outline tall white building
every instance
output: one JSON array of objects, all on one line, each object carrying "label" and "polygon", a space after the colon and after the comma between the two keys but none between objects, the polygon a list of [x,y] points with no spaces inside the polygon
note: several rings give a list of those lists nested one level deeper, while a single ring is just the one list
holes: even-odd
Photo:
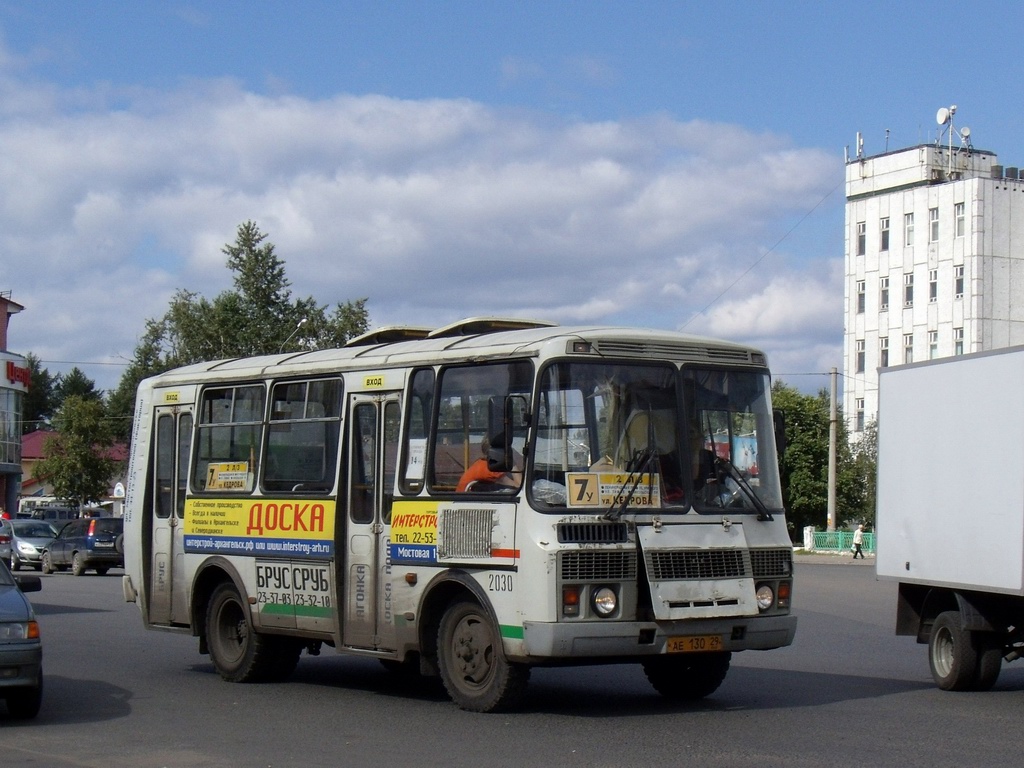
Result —
[{"label": "tall white building", "polygon": [[940,125],[945,124],[949,140],[867,157],[860,154],[846,163],[845,256],[846,261],[843,406],[852,438],[876,417],[878,405],[878,368],[1024,343],[1024,169],[1000,166],[995,153],[971,148],[966,128],[961,134],[953,128],[950,110],[939,110]]}]

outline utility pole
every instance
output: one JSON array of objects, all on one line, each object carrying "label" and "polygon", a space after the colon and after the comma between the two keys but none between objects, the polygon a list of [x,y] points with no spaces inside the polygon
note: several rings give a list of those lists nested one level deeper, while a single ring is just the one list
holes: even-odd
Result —
[{"label": "utility pole", "polygon": [[836,507],[836,465],[837,443],[837,383],[838,375],[837,368],[833,367],[830,373],[831,384],[830,405],[829,443],[828,464],[827,497],[827,531],[835,531],[836,527],[835,515]]}]

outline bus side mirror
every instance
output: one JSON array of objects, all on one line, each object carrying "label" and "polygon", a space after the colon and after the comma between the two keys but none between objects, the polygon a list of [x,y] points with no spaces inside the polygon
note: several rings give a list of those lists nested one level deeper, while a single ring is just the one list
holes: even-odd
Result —
[{"label": "bus side mirror", "polygon": [[781,410],[773,410],[773,423],[776,446],[778,455],[780,459],[784,455],[786,448],[785,412]]}]

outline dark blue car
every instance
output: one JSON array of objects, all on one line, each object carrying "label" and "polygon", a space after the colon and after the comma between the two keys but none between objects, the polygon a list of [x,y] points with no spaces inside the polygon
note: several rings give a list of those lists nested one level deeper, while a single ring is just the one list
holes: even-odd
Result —
[{"label": "dark blue car", "polygon": [[5,563],[0,560],[0,698],[5,699],[8,711],[11,716],[25,719],[35,717],[40,708],[43,690],[42,649],[40,631],[31,604],[22,592],[32,592],[41,590],[41,579],[37,576],[13,576]]}]

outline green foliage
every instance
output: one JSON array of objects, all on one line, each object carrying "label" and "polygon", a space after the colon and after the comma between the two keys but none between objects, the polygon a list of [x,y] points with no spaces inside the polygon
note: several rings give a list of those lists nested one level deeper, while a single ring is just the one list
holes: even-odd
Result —
[{"label": "green foliage", "polygon": [[[805,395],[779,381],[772,388],[773,407],[786,413],[787,448],[781,463],[783,498],[792,535],[798,538],[806,525],[822,529],[827,525],[830,409],[829,394],[823,389],[815,395]],[[873,520],[873,478],[870,487],[865,481],[868,473],[873,474],[874,462],[867,453],[854,455],[849,443],[845,422],[839,411],[837,424],[836,489],[836,525],[840,528],[845,522]]]},{"label": "green foliage", "polygon": [[53,487],[55,495],[79,506],[102,499],[107,495],[109,484],[117,468],[117,462],[109,456],[109,449],[114,442],[110,423],[105,417],[105,409],[101,400],[70,394],[52,419],[56,431],[43,442],[44,457],[34,466],[37,478],[45,478]]},{"label": "green foliage", "polygon": [[146,329],[116,390],[110,398],[110,414],[116,418],[118,436],[129,437],[136,388],[142,379],[173,368],[202,361],[336,347],[368,329],[366,299],[339,304],[332,309],[318,304],[312,297],[293,299],[283,261],[277,257],[274,246],[251,220],[238,227],[235,243],[223,246],[227,266],[233,273],[233,288],[210,300],[184,288],[175,293],[163,318],[147,320]]},{"label": "green foliage", "polygon": [[55,395],[58,406],[70,397],[75,396],[88,400],[102,401],[102,393],[96,389],[94,382],[90,379],[78,368],[74,367],[68,373],[58,376],[55,383]]},{"label": "green foliage", "polygon": [[48,423],[56,408],[55,379],[48,370],[42,367],[39,359],[34,355],[30,353],[25,356],[31,373],[29,388],[23,399],[23,412],[22,429],[24,434],[43,428]]}]

